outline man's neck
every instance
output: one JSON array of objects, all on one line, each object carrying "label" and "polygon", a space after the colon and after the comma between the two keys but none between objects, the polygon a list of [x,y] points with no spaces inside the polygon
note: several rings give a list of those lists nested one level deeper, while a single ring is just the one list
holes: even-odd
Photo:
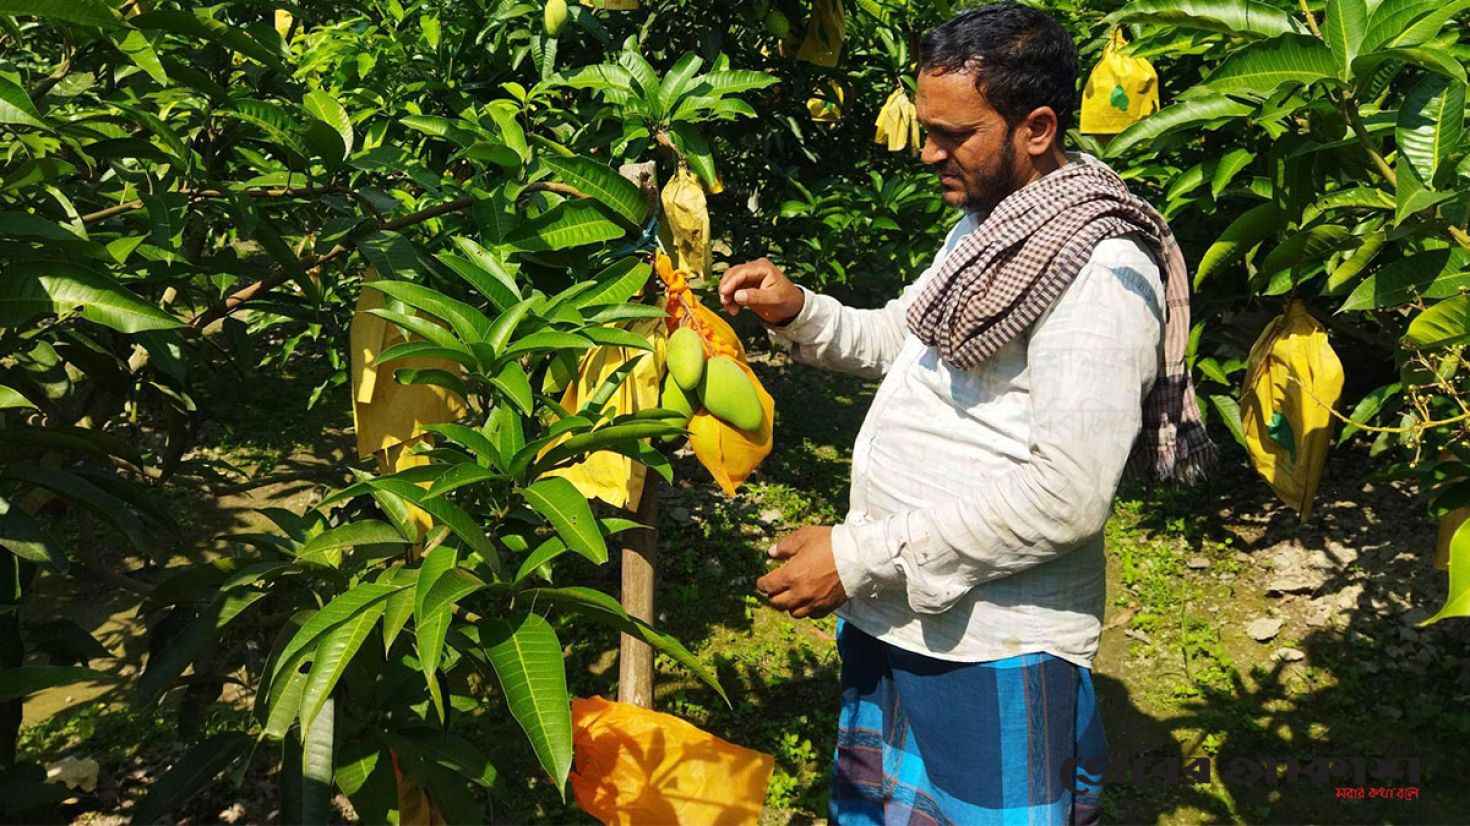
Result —
[{"label": "man's neck", "polygon": [[1055,145],[1050,152],[1037,158],[1033,163],[1031,173],[1022,185],[1029,185],[1071,162],[1063,149]]}]

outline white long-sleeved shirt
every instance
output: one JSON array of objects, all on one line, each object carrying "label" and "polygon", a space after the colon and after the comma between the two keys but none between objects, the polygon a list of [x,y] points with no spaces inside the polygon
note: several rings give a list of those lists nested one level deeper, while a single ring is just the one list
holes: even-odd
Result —
[{"label": "white long-sleeved shirt", "polygon": [[1128,455],[1142,425],[1142,402],[1162,370],[1165,302],[1159,267],[1143,243],[1130,235],[1100,242],[1079,275],[1029,329],[970,372],[953,370],[906,329],[905,311],[959,240],[976,227],[978,214],[968,212],[952,230],[930,267],[897,298],[878,309],[855,309],[806,288],[803,309],[790,323],[767,330],[800,363],[882,380],[853,450],[849,512],[831,534],[838,574],[850,598],[837,612],[847,622],[895,646],[942,659],[975,663],[1043,651],[1088,668],[1097,648],[1105,599],[1103,528]]}]

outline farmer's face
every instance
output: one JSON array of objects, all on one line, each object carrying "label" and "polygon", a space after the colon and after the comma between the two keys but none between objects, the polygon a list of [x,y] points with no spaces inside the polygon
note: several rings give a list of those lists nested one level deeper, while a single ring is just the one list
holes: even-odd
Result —
[{"label": "farmer's face", "polygon": [[989,210],[1026,182],[1026,172],[1016,162],[1029,163],[1030,158],[1018,144],[1024,130],[1011,128],[975,87],[975,74],[969,71],[941,73],[925,71],[918,76],[916,116],[928,132],[920,158],[939,172],[944,202],[955,208]]}]

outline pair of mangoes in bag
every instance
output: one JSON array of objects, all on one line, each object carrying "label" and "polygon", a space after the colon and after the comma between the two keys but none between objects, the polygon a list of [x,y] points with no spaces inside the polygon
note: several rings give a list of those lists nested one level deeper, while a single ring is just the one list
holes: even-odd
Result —
[{"label": "pair of mangoes in bag", "polygon": [[716,355],[706,359],[703,340],[693,328],[681,327],[670,336],[667,346],[667,373],[662,386],[661,406],[681,413],[687,422],[701,405],[711,414],[742,431],[756,431],[763,423],[763,410],[754,386],[738,362],[728,356]]}]

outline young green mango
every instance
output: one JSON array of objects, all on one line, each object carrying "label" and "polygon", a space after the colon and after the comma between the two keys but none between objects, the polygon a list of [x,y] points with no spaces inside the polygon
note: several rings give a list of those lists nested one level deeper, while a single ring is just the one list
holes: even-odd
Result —
[{"label": "young green mango", "polygon": [[547,0],[544,10],[544,24],[546,33],[552,37],[558,37],[569,15],[569,11],[566,0]]},{"label": "young green mango", "polygon": [[763,411],[758,394],[748,376],[735,360],[725,356],[715,356],[706,363],[704,376],[699,386],[699,396],[710,413],[741,430],[754,431],[763,424]]},{"label": "young green mango", "polygon": [[[694,412],[694,403],[674,379],[672,373],[666,375],[663,382],[660,403],[660,407],[675,411],[682,415],[681,426],[687,427],[688,423]],[[675,433],[661,437],[662,443],[673,443],[684,437],[685,433]]]},{"label": "young green mango", "polygon": [[686,391],[695,390],[698,386],[705,367],[704,345],[699,335],[693,328],[681,327],[669,337],[667,345],[667,358],[668,370],[680,387]]}]

